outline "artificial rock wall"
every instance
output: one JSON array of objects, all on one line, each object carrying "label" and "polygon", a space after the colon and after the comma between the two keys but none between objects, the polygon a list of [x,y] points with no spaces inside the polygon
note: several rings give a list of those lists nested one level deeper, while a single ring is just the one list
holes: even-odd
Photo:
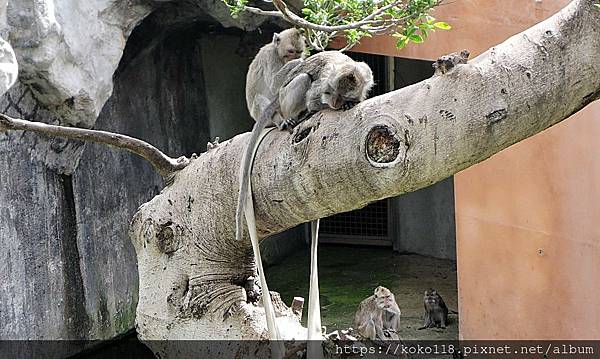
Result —
[{"label": "artificial rock wall", "polygon": [[[218,112],[207,93],[207,63],[217,63],[213,51],[205,51],[215,36],[222,36],[229,47],[231,57],[238,67],[245,67],[264,38],[237,30],[225,30],[221,25],[252,29],[265,19],[253,17],[232,20],[222,2],[202,1],[99,0],[90,2],[75,0],[0,0],[0,36],[12,45],[20,69],[17,83],[0,98],[0,111],[10,116],[33,121],[101,129],[127,134],[146,140],[172,156],[203,152],[210,137],[228,138],[243,129],[210,121]],[[134,250],[127,236],[129,222],[137,207],[158,193],[164,184],[149,164],[134,155],[102,146],[14,131],[0,134],[0,293],[0,339],[69,339],[110,338],[133,329],[137,295],[137,269]],[[7,51],[0,59],[0,82],[10,83],[5,67],[14,65]],[[229,121],[242,112],[230,111],[221,121]],[[243,77],[228,74],[231,81],[242,81],[238,88],[243,89]],[[213,82],[224,81],[211,72]]]}]

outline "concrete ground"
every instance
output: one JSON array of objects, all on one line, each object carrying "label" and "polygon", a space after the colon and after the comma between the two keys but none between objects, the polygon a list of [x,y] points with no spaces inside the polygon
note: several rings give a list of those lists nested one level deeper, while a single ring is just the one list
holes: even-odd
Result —
[{"label": "concrete ground", "polygon": [[[402,313],[399,335],[402,340],[458,340],[458,315],[450,315],[447,329],[433,329],[417,330],[422,324],[424,291],[429,288],[435,288],[441,294],[449,309],[457,311],[457,292],[456,265],[454,261],[438,259],[417,255],[404,255],[394,252],[389,248],[382,248],[330,245],[319,246],[319,274],[321,297],[322,324],[327,327],[327,332],[353,327],[353,320],[356,309],[361,300],[371,295],[378,285],[382,285],[390,289],[395,295]],[[298,252],[281,262],[265,269],[270,290],[279,292],[289,306],[294,296],[301,296],[306,299],[303,316],[303,320],[305,325],[308,294],[309,264],[308,249]]]}]

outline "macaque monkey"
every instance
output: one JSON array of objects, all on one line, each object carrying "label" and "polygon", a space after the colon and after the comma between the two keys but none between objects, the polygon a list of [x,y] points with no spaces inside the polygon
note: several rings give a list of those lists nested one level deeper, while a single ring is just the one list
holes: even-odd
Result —
[{"label": "macaque monkey", "polygon": [[[280,69],[273,77],[271,92],[273,96],[263,112],[259,116],[253,129],[250,140],[243,157],[240,179],[240,190],[236,215],[236,239],[240,239],[242,231],[242,215],[247,195],[249,178],[251,167],[251,158],[256,149],[260,134],[264,128],[275,124],[280,130],[291,129],[314,113],[326,108],[337,110],[341,109],[345,110],[364,100],[373,85],[373,78],[371,69],[364,63],[355,61],[347,56],[336,51],[326,51],[312,56],[305,60],[297,59],[289,62]],[[249,95],[247,86],[247,100],[256,95]]]},{"label": "macaque monkey", "polygon": [[[317,54],[307,60],[298,59],[290,61],[275,74],[270,93],[275,94],[265,109],[258,117],[243,157],[240,173],[240,189],[236,214],[236,240],[242,236],[242,213],[245,214],[264,292],[268,292],[262,271],[251,192],[250,174],[254,156],[259,143],[264,135],[263,129],[268,126],[277,126],[280,130],[291,129],[311,114],[325,108],[346,109],[365,99],[367,94],[373,83],[371,70],[366,64],[356,62],[342,54],[334,51]],[[317,264],[318,220],[311,222],[312,241],[311,246],[311,266],[309,296],[308,329],[308,341],[307,355],[310,359],[323,357],[320,341],[322,339],[320,313]],[[277,329],[269,317],[275,315],[269,313],[269,300],[264,301],[267,317],[267,323],[272,322],[273,330],[268,331],[276,333],[270,337],[275,338]]]},{"label": "macaque monkey", "polygon": [[442,56],[435,61],[432,65],[435,75],[441,75],[445,74],[450,71],[455,67],[460,64],[466,64],[470,55],[470,52],[466,50],[463,50],[459,53],[453,53],[446,55]]},{"label": "macaque monkey", "polygon": [[[278,34],[274,34],[272,42],[262,47],[250,65],[246,79],[246,94],[247,106],[251,116],[255,121],[250,140],[243,156],[241,170],[240,179],[248,179],[251,165],[251,158],[256,150],[258,145],[260,134],[264,128],[279,125],[273,122],[273,101],[277,96],[278,87],[273,85],[274,78],[290,60],[296,64],[303,58],[305,51],[305,41],[299,30],[292,28],[285,30]],[[243,224],[242,220],[243,208],[246,198],[247,186],[247,180],[242,180],[240,184],[240,191],[236,216],[236,240],[240,240]],[[285,71],[289,71],[289,65]]]},{"label": "macaque monkey", "polygon": [[288,62],[274,77],[272,91],[274,95],[266,109],[256,122],[242,160],[240,175],[240,189],[236,214],[236,239],[240,239],[243,228],[242,216],[248,196],[249,181],[252,164],[252,157],[256,150],[262,130],[269,125],[276,125],[280,130],[291,129],[314,113],[326,108],[337,110],[345,110],[366,99],[368,92],[374,84],[372,72],[367,64],[355,61],[338,51],[326,51],[314,55],[305,60],[299,59]]},{"label": "macaque monkey", "polygon": [[283,123],[282,127],[293,127],[304,120],[309,116],[323,109],[348,110],[361,101],[365,100],[374,83],[372,72],[367,64],[354,61],[349,57],[337,51],[325,51],[312,56],[303,61],[297,61],[291,64],[275,77],[274,86],[278,88],[279,112],[282,118]]},{"label": "macaque monkey", "polygon": [[378,286],[374,291],[373,295],[367,298],[360,303],[355,315],[354,324],[359,334],[363,337],[373,340],[377,339],[381,340],[385,340],[390,331],[396,333],[399,327],[401,312],[398,306],[393,293],[388,289],[382,286]]},{"label": "macaque monkey", "polygon": [[448,315],[449,311],[443,299],[439,293],[434,289],[430,289],[425,291],[424,296],[424,307],[425,311],[424,316],[424,322],[423,327],[418,328],[419,330],[429,328],[439,327],[445,330],[448,319]]},{"label": "macaque monkey", "polygon": [[[305,48],[304,38],[296,28],[285,30],[278,34],[274,34],[272,42],[262,47],[250,65],[246,79],[246,97],[248,109],[252,117],[256,122],[252,132],[252,138],[245,152],[243,161],[250,167],[263,129],[268,125],[272,125],[271,116],[267,114],[267,108],[274,97],[272,90],[273,78],[284,65],[291,60],[297,59],[304,56]],[[265,312],[269,337],[272,341],[272,357],[277,358],[283,357],[284,349],[278,329],[275,322],[275,313],[264,274],[260,253],[253,208],[251,200],[251,191],[249,185],[249,176],[244,176],[240,184],[241,188],[246,188],[246,192],[240,191],[240,195],[250,195],[250,207],[238,207],[236,217],[236,239],[240,239],[242,226],[242,211],[246,215],[253,251],[258,268],[259,280],[263,294],[262,299]]]},{"label": "macaque monkey", "polygon": [[[273,85],[273,77],[280,71],[284,65],[290,61],[303,58],[305,53],[305,41],[299,30],[291,28],[278,33],[274,33],[272,42],[262,47],[259,51],[250,65],[246,78],[246,99],[249,112],[252,118],[257,122],[267,108],[275,96]],[[268,123],[266,127],[274,125]]]}]

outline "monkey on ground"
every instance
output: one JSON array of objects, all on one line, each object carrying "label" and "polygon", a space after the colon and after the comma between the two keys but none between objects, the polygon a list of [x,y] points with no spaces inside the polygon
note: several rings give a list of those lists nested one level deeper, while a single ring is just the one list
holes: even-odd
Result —
[{"label": "monkey on ground", "polygon": [[419,330],[429,328],[439,327],[445,330],[448,319],[448,315],[449,311],[443,299],[439,293],[434,289],[430,289],[425,291],[424,296],[424,307],[425,311],[424,316],[424,323],[422,327],[418,328]]},{"label": "monkey on ground", "polygon": [[355,315],[354,324],[359,334],[363,337],[373,340],[377,339],[384,340],[391,334],[390,332],[396,333],[399,327],[401,312],[398,306],[393,293],[388,289],[382,286],[378,286],[374,291],[373,295],[367,298],[360,303]]}]

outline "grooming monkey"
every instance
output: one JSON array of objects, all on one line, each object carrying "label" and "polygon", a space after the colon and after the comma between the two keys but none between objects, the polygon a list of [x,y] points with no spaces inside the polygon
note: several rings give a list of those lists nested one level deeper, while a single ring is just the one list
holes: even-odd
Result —
[{"label": "grooming monkey", "polygon": [[338,110],[348,110],[358,103],[365,100],[374,83],[372,72],[368,65],[362,62],[356,62],[349,57],[337,51],[325,51],[312,56],[303,61],[296,61],[287,65],[275,76],[274,87],[278,88],[279,113],[282,117],[283,127],[294,127],[314,113],[327,108]]},{"label": "grooming monkey", "polygon": [[377,339],[386,340],[386,333],[392,332],[396,333],[399,327],[401,312],[398,306],[393,293],[388,289],[382,286],[378,286],[374,291],[373,295],[367,298],[360,303],[356,313],[354,321],[356,329],[361,336],[373,340]]},{"label": "grooming monkey", "polygon": [[[305,48],[304,38],[297,29],[291,28],[274,35],[272,42],[261,48],[250,65],[246,79],[246,97],[248,109],[252,117],[256,122],[252,132],[252,137],[244,154],[243,163],[251,164],[263,129],[267,126],[272,125],[271,116],[267,114],[269,105],[275,96],[272,91],[273,87],[273,78],[284,65],[291,60],[297,59],[304,56]],[[244,176],[240,184],[240,189],[246,189],[246,193],[240,190],[240,195],[250,195],[249,206],[238,206],[236,217],[236,239],[240,240],[242,229],[242,211],[246,215],[252,246],[258,269],[259,279],[263,295],[262,299],[265,312],[269,338],[272,342],[272,358],[282,358],[285,350],[281,341],[280,335],[275,322],[275,314],[263,270],[251,196],[249,176]]]},{"label": "grooming monkey", "polygon": [[[236,238],[240,239],[242,231],[242,213],[245,213],[263,287],[263,292],[268,292],[260,264],[260,259],[251,192],[250,175],[253,159],[265,127],[272,124],[283,130],[292,128],[315,112],[328,107],[335,109],[348,108],[365,99],[367,94],[373,83],[371,69],[365,64],[355,62],[346,56],[336,52],[329,52],[316,55],[305,61],[299,59],[288,62],[276,75],[271,88],[272,100],[256,120],[249,143],[244,153],[240,175],[240,190],[236,215]],[[308,358],[323,357],[319,341],[322,337],[321,328],[318,283],[317,259],[318,227],[319,221],[312,222],[311,264],[308,323]],[[269,328],[272,339],[278,337],[273,320],[269,320],[269,316],[275,317],[270,311],[269,299],[264,301],[267,317],[267,323],[273,323]]]},{"label": "grooming monkey", "polygon": [[[285,65],[275,77],[273,85],[274,89],[278,89],[277,98],[278,105],[273,116],[273,120],[280,129],[291,129],[315,113],[323,109],[345,110],[364,100],[373,84],[372,70],[366,64],[355,61],[337,51],[327,51],[312,56],[305,60],[294,60]],[[311,266],[310,275],[308,319],[307,323],[308,333],[307,358],[321,358],[323,354],[320,340],[322,340],[317,261],[317,252],[319,220],[311,221]]]},{"label": "grooming monkey", "polygon": [[259,137],[263,129],[271,125],[277,126],[280,130],[291,129],[314,113],[326,108],[337,110],[341,109],[345,110],[364,100],[374,83],[372,72],[367,64],[355,61],[340,52],[334,51],[326,51],[314,55],[305,60],[298,59],[288,62],[274,77],[270,94],[274,94],[264,112],[260,114],[253,128],[250,139],[242,160],[240,175],[240,189],[236,214],[236,240],[241,238],[243,227],[242,215],[248,196],[248,188],[252,163],[251,158],[257,147]]},{"label": "grooming monkey", "polygon": [[438,326],[444,330],[448,321],[448,315],[449,311],[443,299],[439,293],[434,289],[430,289],[425,291],[424,296],[424,308],[425,310],[423,327],[418,328],[419,330],[429,328],[433,328]]}]

